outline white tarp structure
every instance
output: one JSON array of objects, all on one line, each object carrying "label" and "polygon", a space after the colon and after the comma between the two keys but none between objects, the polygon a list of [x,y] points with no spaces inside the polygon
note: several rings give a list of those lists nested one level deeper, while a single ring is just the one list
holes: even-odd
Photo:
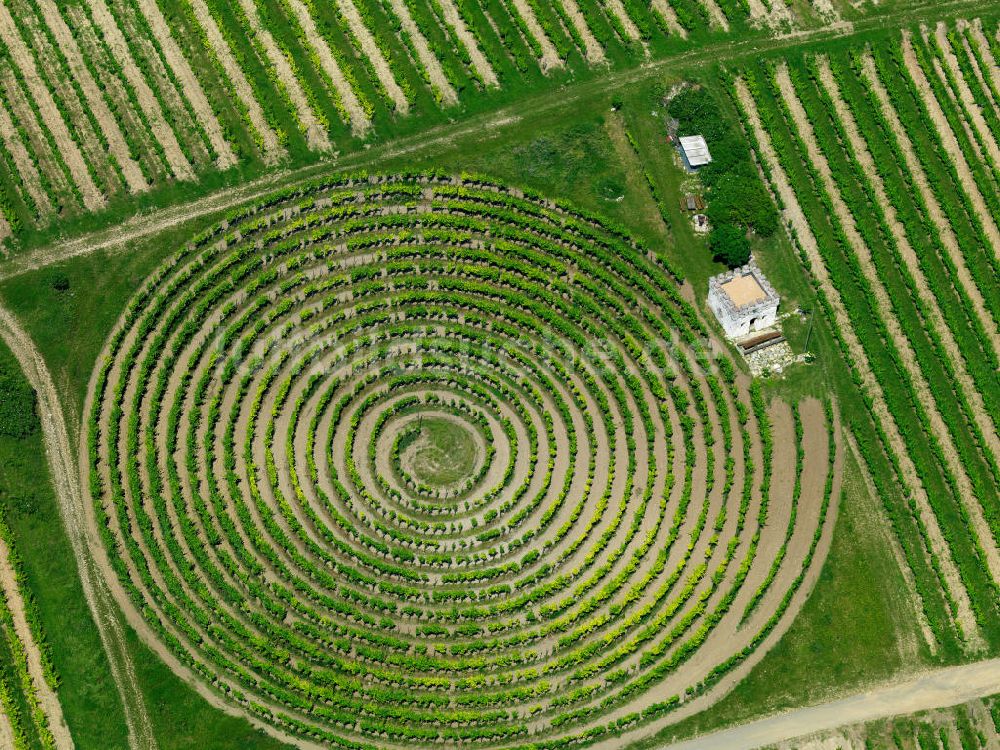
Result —
[{"label": "white tarp structure", "polygon": [[705,165],[711,163],[712,159],[708,146],[703,136],[699,135],[680,137],[679,141],[681,154],[687,168],[693,170]]}]

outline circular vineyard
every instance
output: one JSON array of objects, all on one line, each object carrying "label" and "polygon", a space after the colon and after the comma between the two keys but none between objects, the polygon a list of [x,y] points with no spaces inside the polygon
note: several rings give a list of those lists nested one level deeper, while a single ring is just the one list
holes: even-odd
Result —
[{"label": "circular vineyard", "polygon": [[157,271],[132,301],[110,339],[92,382],[84,463],[115,592],[144,637],[182,674],[196,677],[202,690],[288,739],[340,748],[457,745],[556,747],[600,740],[658,720],[745,666],[797,610],[822,557],[839,475],[833,411],[816,401],[767,404],[725,357],[706,356],[706,332],[663,265],[621,232],[568,207],[480,180],[412,175],[332,179],[272,196],[197,237]]}]

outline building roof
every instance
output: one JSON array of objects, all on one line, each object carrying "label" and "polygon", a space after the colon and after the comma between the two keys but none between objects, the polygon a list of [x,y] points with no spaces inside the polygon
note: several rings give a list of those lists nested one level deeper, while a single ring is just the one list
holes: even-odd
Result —
[{"label": "building roof", "polygon": [[679,142],[682,150],[688,163],[691,167],[697,167],[705,165],[711,162],[712,158],[705,140],[703,136],[699,135],[680,137]]},{"label": "building roof", "polygon": [[757,302],[765,300],[768,295],[752,272],[736,276],[731,280],[720,285],[721,289],[730,299],[737,308]]}]

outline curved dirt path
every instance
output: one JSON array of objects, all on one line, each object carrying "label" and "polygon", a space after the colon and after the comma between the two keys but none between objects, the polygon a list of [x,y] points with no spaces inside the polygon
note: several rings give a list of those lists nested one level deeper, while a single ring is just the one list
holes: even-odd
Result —
[{"label": "curved dirt path", "polygon": [[819,283],[833,313],[833,322],[839,329],[853,360],[863,390],[871,399],[871,413],[885,432],[889,445],[899,464],[903,480],[914,496],[920,520],[926,528],[930,546],[928,553],[938,560],[943,578],[942,584],[957,603],[956,622],[973,649],[981,648],[983,643],[967,592],[930,502],[894,417],[886,404],[881,386],[871,369],[866,352],[855,332],[838,290],[832,282],[812,231],[775,151],[770,138],[761,121],[754,100],[742,79],[737,79],[735,85],[738,101],[757,142],[760,159],[767,165],[773,188],[782,199],[784,219],[791,227],[809,262],[809,270]]},{"label": "curved dirt path", "polygon": [[28,334],[11,312],[0,306],[0,336],[11,350],[37,395],[46,452],[62,520],[71,544],[87,602],[109,661],[115,683],[121,697],[128,733],[130,747],[134,750],[156,748],[157,744],[137,680],[116,605],[105,584],[103,575],[88,550],[88,544],[98,545],[99,541],[86,539],[89,532],[79,476],[58,393],[43,358]]},{"label": "curved dirt path", "polygon": [[[928,318],[926,323],[940,338],[944,349],[954,369],[958,385],[969,402],[973,419],[985,443],[983,447],[987,464],[994,464],[1000,453],[1000,441],[994,421],[996,417],[990,414],[965,365],[965,360],[921,269],[917,255],[887,194],[872,157],[849,108],[843,100],[826,58],[819,58],[820,80],[833,102],[838,117],[848,138],[849,145],[871,185],[875,199],[883,213],[904,266],[912,274],[917,292]],[[963,498],[973,497],[971,483],[937,409],[933,408],[933,398],[918,368],[914,383],[920,383],[920,399],[932,412],[932,423],[938,429],[945,428],[946,450],[951,470],[956,472]],[[1000,580],[1000,559],[992,533],[981,511],[979,502],[968,502],[978,533],[986,535],[983,544],[994,579]],[[867,253],[858,253],[870,283],[879,290],[880,305],[888,304],[888,298]],[[892,311],[883,310],[883,315],[889,315]],[[910,366],[916,367],[911,359]]]},{"label": "curved dirt path", "polygon": [[12,617],[15,632],[24,652],[33,691],[46,720],[57,750],[68,750],[75,747],[63,714],[58,697],[45,678],[41,652],[28,623],[25,603],[16,579],[16,573],[10,561],[10,550],[5,540],[0,537],[0,588]]},{"label": "curved dirt path", "polygon": [[693,739],[665,746],[664,750],[751,750],[851,724],[863,723],[893,716],[956,705],[1000,692],[1000,658],[967,665],[942,668],[907,678],[828,703],[792,711]]}]

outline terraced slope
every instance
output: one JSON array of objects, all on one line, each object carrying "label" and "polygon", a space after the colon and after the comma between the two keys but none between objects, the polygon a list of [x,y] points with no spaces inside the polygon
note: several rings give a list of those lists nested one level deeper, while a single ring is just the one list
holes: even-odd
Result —
[{"label": "terraced slope", "polygon": [[950,28],[944,25],[904,32],[895,43],[823,57],[796,57],[752,67],[737,81],[736,93],[759,153],[810,274],[815,278],[871,410],[876,433],[857,427],[877,479],[884,482],[886,471],[873,468],[886,458],[903,497],[888,483],[879,488],[904,546],[924,613],[934,630],[932,650],[939,644],[955,644],[977,654],[1000,640],[1000,474],[998,470],[1000,395],[997,324],[1000,239],[994,218],[1000,205],[994,155],[1000,112],[992,75],[996,31],[963,21]]},{"label": "terraced slope", "polygon": [[556,747],[618,737],[702,694],[758,656],[769,635],[789,623],[821,564],[839,493],[842,450],[833,407],[811,399],[795,405],[765,402],[725,357],[709,358],[703,348],[705,330],[668,268],[622,233],[564,205],[479,180],[430,175],[361,177],[319,182],[264,199],[195,238],[154,273],[123,314],[92,379],[83,461],[111,579],[133,624],[177,672],[194,677],[211,700],[301,744],[349,747],[457,746]]}]

